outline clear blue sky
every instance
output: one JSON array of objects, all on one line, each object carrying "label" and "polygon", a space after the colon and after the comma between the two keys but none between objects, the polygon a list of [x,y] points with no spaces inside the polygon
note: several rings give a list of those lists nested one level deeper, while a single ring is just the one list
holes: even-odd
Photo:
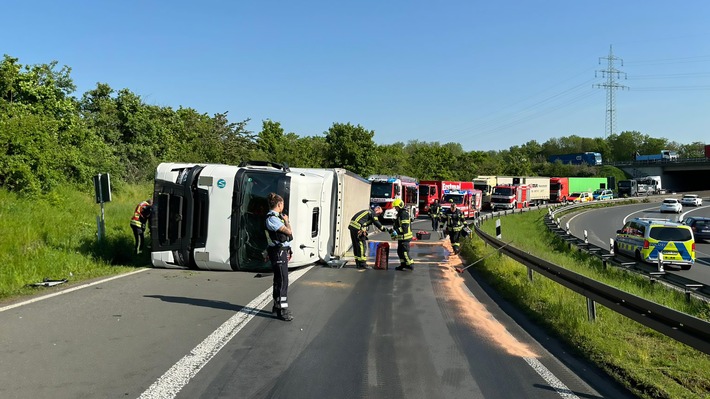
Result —
[{"label": "clear blue sky", "polygon": [[265,118],[280,122],[285,131],[304,136],[322,135],[334,122],[358,124],[375,132],[375,142],[382,144],[412,140],[461,143],[465,150],[501,150],[536,139],[540,144],[551,138],[567,136],[600,137],[605,136],[606,90],[592,87],[606,82],[598,71],[606,69],[610,45],[616,58],[615,67],[627,75],[616,82],[630,89],[616,91],[616,132],[630,130],[687,144],[695,141],[710,142],[710,3],[706,0],[664,1],[463,1],[307,1],[101,1],[11,0],[3,2],[1,51],[26,65],[54,61],[71,67],[78,97],[101,81],[116,89],[126,88],[141,96],[147,104],[190,107],[207,114],[229,111],[230,121],[251,120],[247,128],[258,133]]}]

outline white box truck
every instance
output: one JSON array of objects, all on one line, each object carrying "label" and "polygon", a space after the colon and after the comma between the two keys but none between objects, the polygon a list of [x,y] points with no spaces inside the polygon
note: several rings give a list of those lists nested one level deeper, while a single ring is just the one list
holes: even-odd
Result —
[{"label": "white box truck", "polygon": [[351,247],[348,229],[349,220],[356,212],[369,206],[370,183],[361,177],[344,169],[322,169],[290,168],[269,162],[246,162],[238,166],[213,164],[162,163],[157,167],[154,191],[154,210],[151,218],[152,262],[155,267],[258,271],[271,270],[265,255],[266,239],[264,222],[268,207],[266,199],[269,193],[274,192],[282,196],[285,202],[284,212],[288,214],[294,231],[291,247],[293,252],[289,267],[298,267],[342,258]]}]

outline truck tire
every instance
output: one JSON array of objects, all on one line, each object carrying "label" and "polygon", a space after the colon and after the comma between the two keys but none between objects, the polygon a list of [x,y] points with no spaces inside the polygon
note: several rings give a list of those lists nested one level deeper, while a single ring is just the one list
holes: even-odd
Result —
[{"label": "truck tire", "polygon": [[680,266],[682,270],[689,270],[691,269],[691,265],[682,265]]}]

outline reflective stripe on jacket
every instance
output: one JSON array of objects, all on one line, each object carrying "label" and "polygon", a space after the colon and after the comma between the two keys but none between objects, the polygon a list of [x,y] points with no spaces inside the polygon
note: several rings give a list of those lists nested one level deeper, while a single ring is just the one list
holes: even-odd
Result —
[{"label": "reflective stripe on jacket", "polygon": [[400,209],[394,222],[394,230],[397,234],[397,240],[399,241],[408,240],[412,240],[413,236],[411,228],[411,221],[409,213],[404,209]]}]

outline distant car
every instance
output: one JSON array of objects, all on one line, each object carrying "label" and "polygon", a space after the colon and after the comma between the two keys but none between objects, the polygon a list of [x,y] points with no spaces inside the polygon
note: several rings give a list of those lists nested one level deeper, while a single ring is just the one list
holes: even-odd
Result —
[{"label": "distant car", "polygon": [[666,212],[681,213],[682,211],[682,206],[680,202],[676,199],[674,198],[665,198],[661,204],[660,208],[660,212],[662,213]]},{"label": "distant car", "polygon": [[573,202],[585,202],[592,201],[592,193],[588,192],[575,192],[570,194],[567,198],[568,201]]},{"label": "distant car", "polygon": [[707,241],[710,240],[710,218],[706,217],[687,217],[682,223],[686,225],[690,226],[693,231],[694,237],[698,240],[703,240]]},{"label": "distant car", "polygon": [[682,197],[680,201],[682,205],[702,206],[702,198],[695,194],[687,194]]},{"label": "distant car", "polygon": [[612,199],[614,198],[613,193],[613,191],[608,189],[599,189],[595,191],[594,191],[592,195],[593,199],[596,200],[607,200]]}]

